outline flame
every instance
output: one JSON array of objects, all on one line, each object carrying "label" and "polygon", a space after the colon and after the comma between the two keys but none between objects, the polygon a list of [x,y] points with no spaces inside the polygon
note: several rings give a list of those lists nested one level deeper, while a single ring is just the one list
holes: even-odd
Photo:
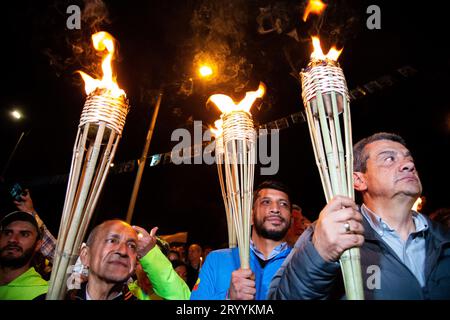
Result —
[{"label": "flame", "polygon": [[325,4],[320,0],[309,0],[309,1],[305,9],[303,17],[303,21],[305,21],[306,22],[309,15],[310,13],[320,15],[325,8],[326,8],[326,4]]},{"label": "flame", "polygon": [[213,134],[215,138],[220,137],[222,135],[223,131],[222,124],[223,126],[223,120],[221,119],[214,121],[215,128],[210,128],[211,133]]},{"label": "flame", "polygon": [[257,98],[261,98],[265,93],[266,89],[264,84],[261,81],[257,91],[247,92],[244,98],[237,104],[228,96],[221,94],[217,94],[213,95],[209,98],[220,110],[223,114],[230,113],[236,111],[244,111],[248,113],[250,112],[250,108]]},{"label": "flame", "polygon": [[107,32],[102,31],[92,35],[92,39],[94,47],[97,51],[102,51],[107,50],[108,53],[102,62],[102,68],[103,76],[101,80],[92,78],[92,77],[82,71],[78,71],[83,79],[85,83],[85,90],[88,95],[92,92],[98,88],[104,88],[108,90],[111,95],[118,97],[126,94],[122,89],[120,89],[113,75],[111,63],[113,58],[115,49],[114,38]]},{"label": "flame", "polygon": [[319,38],[313,36],[312,39],[314,50],[311,55],[311,59],[318,60],[327,60],[337,61],[337,60],[341,53],[343,49],[338,50],[334,47],[332,47],[326,55],[322,51]]},{"label": "flame", "polygon": [[422,197],[419,197],[415,202],[413,205],[412,210],[417,211],[421,210],[422,209],[422,205],[423,201]]}]

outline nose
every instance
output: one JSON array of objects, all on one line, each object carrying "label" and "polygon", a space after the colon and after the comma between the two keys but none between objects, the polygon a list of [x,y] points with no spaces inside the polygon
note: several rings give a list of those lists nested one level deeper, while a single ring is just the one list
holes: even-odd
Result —
[{"label": "nose", "polygon": [[270,207],[270,212],[275,214],[279,214],[280,213],[280,209],[279,204],[275,201],[273,202],[272,203]]},{"label": "nose", "polygon": [[125,242],[120,242],[117,247],[116,252],[117,253],[121,256],[128,256],[128,250],[127,243]]},{"label": "nose", "polygon": [[415,165],[413,161],[409,159],[406,159],[401,165],[400,169],[401,171],[412,172],[415,170]]}]

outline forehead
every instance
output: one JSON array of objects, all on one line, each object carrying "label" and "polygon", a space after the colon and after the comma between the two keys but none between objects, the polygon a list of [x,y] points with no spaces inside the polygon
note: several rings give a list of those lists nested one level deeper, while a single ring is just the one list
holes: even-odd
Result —
[{"label": "forehead", "polygon": [[274,189],[262,189],[258,194],[258,198],[267,198],[282,199],[287,200],[289,199],[288,195],[284,192]]},{"label": "forehead", "polygon": [[10,223],[3,229],[18,230],[23,230],[30,231],[36,233],[36,229],[35,228],[30,222],[26,221],[14,221]]},{"label": "forehead", "polygon": [[386,151],[395,151],[404,154],[409,153],[409,150],[404,146],[401,143],[389,140],[380,140],[372,142],[365,147],[365,151],[368,157],[371,158],[375,157],[379,154]]},{"label": "forehead", "polygon": [[127,224],[123,222],[117,221],[113,221],[115,222],[110,222],[103,225],[99,231],[97,238],[105,238],[112,235],[117,236],[121,238],[133,240],[137,240],[137,235],[136,231]]}]

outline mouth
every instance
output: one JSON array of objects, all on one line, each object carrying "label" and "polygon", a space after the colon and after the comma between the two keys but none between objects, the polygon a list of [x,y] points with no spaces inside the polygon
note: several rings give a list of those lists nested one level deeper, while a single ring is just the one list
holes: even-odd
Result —
[{"label": "mouth", "polygon": [[406,177],[402,177],[397,180],[398,181],[414,182],[418,182],[418,178],[415,176],[404,176]]},{"label": "mouth", "polygon": [[19,247],[13,246],[9,246],[5,248],[4,251],[22,252],[22,249]]},{"label": "mouth", "polygon": [[129,268],[129,265],[127,263],[120,261],[116,260],[114,261],[109,261],[108,263],[112,265],[119,266],[121,266],[125,268]]},{"label": "mouth", "polygon": [[265,221],[277,226],[282,224],[284,223],[284,219],[280,218],[282,217],[276,216],[270,216],[272,217],[267,217],[265,220]]}]

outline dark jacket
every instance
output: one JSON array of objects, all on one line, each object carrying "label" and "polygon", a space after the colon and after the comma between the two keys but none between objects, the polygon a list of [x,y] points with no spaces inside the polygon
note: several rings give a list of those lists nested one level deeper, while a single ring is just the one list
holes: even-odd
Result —
[{"label": "dark jacket", "polygon": [[[365,299],[381,299],[385,300],[394,299],[450,299],[450,232],[445,230],[439,225],[427,218],[429,228],[425,233],[426,248],[425,271],[426,285],[422,288],[413,273],[401,261],[392,250],[370,226],[364,217],[363,224],[365,231],[365,241],[361,249],[361,265]],[[345,294],[339,262],[325,262],[315,248],[311,240],[315,225],[313,223],[298,240],[294,248],[272,280],[268,295],[268,299],[322,299],[345,298]],[[374,281],[377,270],[379,270],[379,282]]]}]

